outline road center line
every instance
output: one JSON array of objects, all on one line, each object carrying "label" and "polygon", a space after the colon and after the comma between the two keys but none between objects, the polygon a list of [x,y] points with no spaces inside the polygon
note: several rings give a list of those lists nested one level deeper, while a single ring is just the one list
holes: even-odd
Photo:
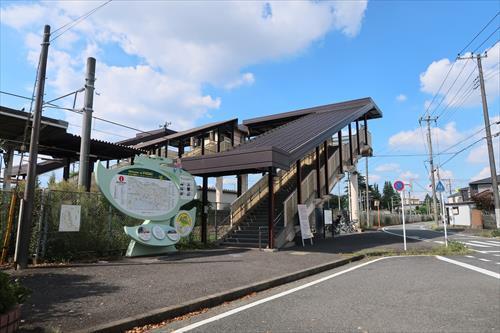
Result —
[{"label": "road center line", "polygon": [[[386,227],[385,227],[381,229],[383,230],[382,231],[386,233],[401,237],[403,237],[403,235],[397,233],[391,232],[386,229]],[[417,238],[413,236],[407,236],[407,238],[411,239],[415,239],[427,242],[431,242],[430,241],[429,239],[421,238],[422,237]]]},{"label": "road center line", "polygon": [[481,268],[468,264],[441,256],[436,256],[437,259],[450,263],[469,269],[478,272],[495,278],[500,279],[500,274]]},{"label": "road center line", "polygon": [[324,277],[310,282],[295,288],[293,288],[277,294],[248,304],[225,312],[215,316],[192,324],[173,331],[172,333],[180,333],[189,331],[204,325],[224,318],[243,311],[256,306],[273,300],[293,293],[312,286],[360,268],[375,262],[385,259],[394,257],[382,257],[347,269]]}]

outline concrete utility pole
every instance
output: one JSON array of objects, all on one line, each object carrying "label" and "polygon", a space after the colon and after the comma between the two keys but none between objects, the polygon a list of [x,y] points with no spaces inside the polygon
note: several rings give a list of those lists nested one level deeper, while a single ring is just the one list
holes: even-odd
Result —
[{"label": "concrete utility pole", "polygon": [[29,150],[29,158],[26,183],[21,214],[21,219],[18,228],[15,256],[15,261],[17,269],[22,269],[27,268],[29,252],[29,244],[30,240],[33,214],[33,209],[35,197],[35,185],[37,174],[37,162],[39,137],[41,118],[44,90],[47,62],[48,54],[48,50],[50,43],[50,26],[45,24],[44,33],[40,58],[40,64],[37,76],[36,96],[35,101]]},{"label": "concrete utility pole", "polygon": [[86,76],[85,91],[82,124],[81,141],[80,152],[79,167],[78,186],[84,186],[88,191],[90,186],[89,161],[89,153],[91,133],[94,91],[95,73],[96,62],[95,58],[90,57],[87,59]]},{"label": "concrete utility pole", "polygon": [[427,122],[427,129],[428,131],[427,136],[429,148],[430,169],[431,175],[432,192],[433,206],[433,210],[434,220],[437,225],[438,223],[437,201],[436,192],[436,185],[435,180],[433,155],[432,144],[431,130],[430,125],[431,121],[436,121],[436,118],[431,118],[429,114],[426,118],[420,118],[419,121],[420,124],[423,121]]},{"label": "concrete utility pole", "polygon": [[498,183],[497,178],[495,160],[491,132],[489,115],[486,95],[483,74],[481,59],[482,57],[479,53],[476,57],[479,74],[480,87],[481,91],[483,114],[485,124],[486,136],[489,160],[490,170],[492,181],[492,188],[494,197],[495,211],[496,224],[497,228],[500,228],[500,203]]}]

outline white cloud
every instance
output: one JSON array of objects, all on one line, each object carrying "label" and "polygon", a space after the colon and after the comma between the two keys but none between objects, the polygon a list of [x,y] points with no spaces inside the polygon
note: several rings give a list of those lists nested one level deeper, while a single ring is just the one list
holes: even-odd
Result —
[{"label": "white cloud", "polygon": [[369,182],[370,184],[377,183],[383,178],[380,175],[376,174],[369,174]]},{"label": "white cloud", "polygon": [[486,166],[477,174],[471,178],[471,181],[473,181],[486,178],[489,177],[491,177],[490,169],[489,166]]},{"label": "white cloud", "polygon": [[255,76],[251,73],[243,73],[240,78],[237,79],[226,84],[225,87],[227,89],[233,89],[243,85],[248,85],[248,86],[252,85],[255,81]]},{"label": "white cloud", "polygon": [[[468,98],[465,98],[466,94],[472,88],[474,79],[478,76],[476,60],[459,60],[451,61],[446,58],[432,62],[424,72],[420,74],[420,79],[421,91],[432,95],[439,94],[430,108],[433,112],[440,103],[437,114],[441,113],[446,105],[451,109],[458,107],[463,103],[463,106],[476,106],[481,104],[480,89],[473,90]],[[488,57],[482,59],[482,63],[487,96],[491,103],[498,97],[500,92],[498,62],[500,55],[500,43],[498,42],[488,50]],[[441,88],[441,84],[447,75],[449,76]],[[426,101],[424,106],[426,110],[430,102]],[[470,54],[465,55],[470,57]]]},{"label": "white cloud", "polygon": [[419,175],[410,171],[405,171],[400,174],[400,178],[405,181],[410,182],[410,181],[415,179],[419,179]]},{"label": "white cloud", "polygon": [[[474,146],[470,151],[467,156],[466,161],[473,164],[484,164],[489,163],[488,156],[488,152],[486,140],[482,140],[478,145]],[[492,137],[493,148],[496,160],[496,161],[500,161],[500,136]],[[498,116],[494,116],[496,117],[490,118],[491,130],[492,135],[495,135],[496,133],[500,133],[500,123],[499,125],[500,117]],[[478,139],[485,136],[485,132],[483,131],[480,136],[475,136],[476,139]],[[481,126],[474,131],[476,132],[478,131],[485,126]]]},{"label": "white cloud", "polygon": [[[414,151],[421,152],[425,151],[426,140],[426,134],[424,130],[420,128],[413,129],[415,130],[402,131],[393,135],[389,139],[389,146],[393,147],[397,147],[401,150],[406,151]],[[431,128],[431,132],[433,141],[433,146],[439,146],[439,150],[443,150],[460,140],[464,137],[464,134],[458,131],[454,122],[451,122],[446,124],[444,128],[436,127]]]},{"label": "white cloud", "polygon": [[[332,30],[337,30],[352,38],[359,33],[367,5],[367,1],[345,2],[319,2],[315,1],[287,2],[180,2],[160,1],[152,2],[128,1],[110,3],[74,27],[51,44],[49,51],[48,82],[46,90],[48,96],[58,96],[83,86],[85,59],[91,55],[97,58],[96,89],[101,95],[95,99],[96,114],[143,129],[156,128],[159,122],[172,121],[172,129],[182,129],[192,126],[208,115],[209,110],[218,109],[223,101],[202,91],[205,83],[230,89],[254,83],[255,79],[252,73],[240,71],[252,65],[293,56],[301,53]],[[97,3],[90,1],[60,1],[55,2],[28,4],[13,3],[1,9],[2,24],[18,30],[24,37],[31,63],[36,66],[41,38],[41,22],[59,27],[95,7]],[[140,59],[132,65],[117,65],[115,54],[106,53],[117,47],[125,53],[120,58]]]},{"label": "white cloud", "polygon": [[[441,169],[439,171],[439,175],[441,179],[454,179],[454,175],[452,171],[451,170]],[[438,179],[437,171],[436,169],[435,174],[436,179]]]},{"label": "white cloud", "polygon": [[407,96],[403,94],[399,94],[396,98],[396,101],[401,102],[403,102],[407,100]]},{"label": "white cloud", "polygon": [[386,163],[388,164],[383,164],[376,167],[375,171],[380,172],[401,172],[401,169],[399,164],[395,163]]}]

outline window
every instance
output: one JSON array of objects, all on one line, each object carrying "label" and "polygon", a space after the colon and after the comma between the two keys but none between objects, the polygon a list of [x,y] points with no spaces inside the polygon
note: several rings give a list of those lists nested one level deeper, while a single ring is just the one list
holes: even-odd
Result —
[{"label": "window", "polygon": [[452,208],[453,212],[453,215],[459,215],[459,207],[454,207]]}]

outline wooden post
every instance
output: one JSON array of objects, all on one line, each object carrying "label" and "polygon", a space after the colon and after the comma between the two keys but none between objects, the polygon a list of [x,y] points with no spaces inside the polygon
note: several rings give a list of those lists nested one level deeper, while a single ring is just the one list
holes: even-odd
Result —
[{"label": "wooden post", "polygon": [[368,145],[368,130],[367,121],[367,117],[365,114],[364,119],[364,128],[365,132],[364,134],[365,144]]},{"label": "wooden post", "polygon": [[204,176],[203,175],[202,182],[202,209],[201,218],[202,216],[201,225],[201,239],[204,244],[207,244],[207,222],[208,218],[207,214],[208,208],[208,177]]},{"label": "wooden post", "polygon": [[321,197],[320,170],[320,155],[319,146],[317,146],[315,150],[316,160],[316,174],[317,192],[317,198],[319,198]]},{"label": "wooden post", "polygon": [[218,127],[217,130],[217,152],[220,152],[221,140],[221,134],[220,127]]},{"label": "wooden post", "polygon": [[338,142],[339,148],[338,146],[339,152],[339,173],[343,173],[344,172],[343,167],[343,157],[342,140],[342,135],[341,131],[338,131]]},{"label": "wooden post", "polygon": [[274,175],[273,173],[274,171],[272,167],[269,167],[268,172],[268,246],[270,249],[274,248],[273,223],[274,225],[274,183]]},{"label": "wooden post", "polygon": [[296,169],[297,175],[296,179],[297,183],[297,203],[300,204],[302,203],[302,192],[301,188],[302,178],[301,161],[300,159],[296,161]]},{"label": "wooden post", "polygon": [[241,175],[237,175],[237,197],[240,197],[242,193],[242,182]]},{"label": "wooden post", "polygon": [[205,142],[203,134],[201,137],[201,155],[204,155],[205,153]]},{"label": "wooden post", "polygon": [[325,139],[324,146],[324,156],[325,164],[324,168],[325,172],[325,194],[328,195],[329,193],[329,178],[328,159],[328,143]]},{"label": "wooden post", "polygon": [[[69,179],[70,169],[70,160],[69,158],[65,158],[64,161],[63,176],[63,180],[67,181]],[[110,161],[106,162],[109,163],[109,162]]]},{"label": "wooden post", "polygon": [[359,126],[359,122],[360,121],[356,120],[356,131],[357,147],[357,155],[360,155],[360,141]]},{"label": "wooden post", "polygon": [[353,165],[354,165],[353,157],[353,153],[352,136],[352,128],[350,123],[348,126],[349,142],[350,160],[351,167]]}]

